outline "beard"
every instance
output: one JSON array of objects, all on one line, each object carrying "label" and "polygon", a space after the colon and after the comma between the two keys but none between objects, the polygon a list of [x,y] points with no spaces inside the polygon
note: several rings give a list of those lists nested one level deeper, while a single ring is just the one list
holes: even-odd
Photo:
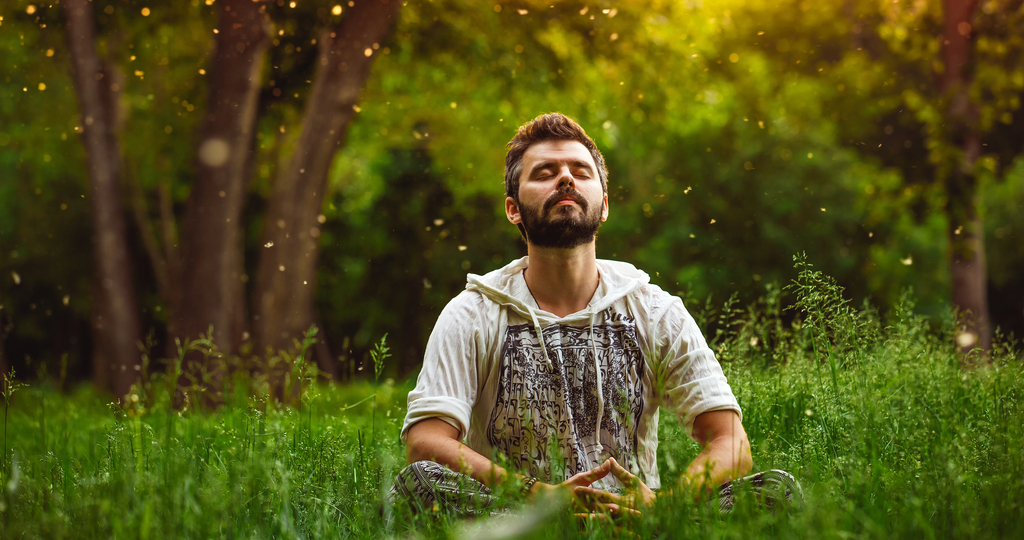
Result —
[{"label": "beard", "polygon": [[[571,188],[561,190],[549,197],[540,208],[527,206],[520,203],[522,224],[525,230],[528,242],[536,246],[545,248],[570,249],[593,241],[601,223],[601,208],[595,208],[591,211],[590,205],[581,192]],[[568,194],[579,206],[579,212],[572,206],[556,206]]]}]

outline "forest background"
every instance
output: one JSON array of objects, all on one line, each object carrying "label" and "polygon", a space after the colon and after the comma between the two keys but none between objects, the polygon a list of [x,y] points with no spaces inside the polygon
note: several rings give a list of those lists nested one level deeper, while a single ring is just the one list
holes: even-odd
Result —
[{"label": "forest background", "polygon": [[466,272],[485,273],[526,252],[502,211],[504,146],[517,126],[543,112],[560,111],[578,120],[602,149],[608,162],[611,217],[600,231],[599,256],[633,262],[698,312],[735,294],[741,305],[792,279],[796,252],[844,286],[849,297],[887,310],[908,287],[936,325],[956,307],[981,316],[965,319],[961,347],[987,344],[986,324],[1019,335],[1024,331],[1024,119],[1024,3],[1019,0],[941,1],[839,0],[832,2],[740,0],[610,2],[461,0],[358,2],[199,0],[165,3],[128,0],[17,1],[0,9],[0,367],[33,377],[58,377],[65,386],[86,380],[121,396],[137,376],[141,343],[154,358],[174,356],[174,340],[208,332],[220,351],[246,356],[289,347],[312,324],[320,329],[311,355],[322,371],[339,381],[358,375],[373,345],[386,333],[394,355],[385,371],[397,377],[414,372],[436,315],[464,285]]}]

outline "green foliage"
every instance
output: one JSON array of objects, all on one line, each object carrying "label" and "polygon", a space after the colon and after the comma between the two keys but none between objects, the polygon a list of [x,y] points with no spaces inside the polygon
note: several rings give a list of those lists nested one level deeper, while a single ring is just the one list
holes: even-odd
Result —
[{"label": "green foliage", "polygon": [[[540,113],[558,110],[577,118],[603,150],[610,168],[610,215],[598,241],[600,257],[633,261],[665,289],[691,298],[728,297],[752,306],[765,283],[787,283],[794,275],[789,255],[802,251],[855,300],[894,306],[905,288],[915,289],[921,311],[937,326],[950,305],[944,194],[934,180],[954,146],[941,117],[946,103],[935,87],[940,4],[734,0],[698,2],[639,1],[612,5],[528,0],[511,5],[471,0],[436,0],[403,4],[394,33],[372,53],[376,59],[353,125],[333,166],[323,211],[316,299],[321,341],[352,365],[366,359],[376,337],[388,332],[394,354],[385,372],[403,374],[415,369],[432,323],[446,302],[465,286],[465,272],[484,273],[522,254],[522,243],[502,212],[503,147],[518,125]],[[87,378],[90,244],[88,183],[59,5],[19,3],[0,24],[0,236],[0,328],[11,328],[3,349],[23,374],[46,364],[52,374],[66,352],[72,381]],[[122,102],[126,187],[148,221],[134,228],[164,231],[157,195],[166,189],[171,216],[180,219],[192,180],[196,138],[206,105],[206,76],[217,5],[196,0],[157,7],[146,17],[129,1],[96,6],[99,51],[125,74]],[[985,216],[993,318],[1006,329],[1024,331],[1019,282],[1022,179],[1020,101],[1024,91],[1020,0],[987,0],[979,3],[972,91],[987,145],[977,167]],[[254,275],[272,177],[294,146],[315,67],[317,32],[345,17],[316,2],[268,3],[273,39],[264,74],[245,223],[246,279]],[[165,333],[168,300],[159,296],[138,237],[133,239],[145,321],[159,341]]]},{"label": "green foliage", "polygon": [[2,395],[4,400],[4,438],[3,453],[0,457],[0,481],[6,480],[8,476],[8,468],[9,464],[7,456],[7,443],[8,417],[11,399],[17,391],[28,386],[15,380],[15,370],[12,368],[9,373],[3,375]]},{"label": "green foliage", "polygon": [[374,367],[375,380],[378,381],[381,374],[384,368],[384,364],[387,358],[391,356],[390,349],[386,344],[387,334],[384,334],[379,341],[370,352]]}]

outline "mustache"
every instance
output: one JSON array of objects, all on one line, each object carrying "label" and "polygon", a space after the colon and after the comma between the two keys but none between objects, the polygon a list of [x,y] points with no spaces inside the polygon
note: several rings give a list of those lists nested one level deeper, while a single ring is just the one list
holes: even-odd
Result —
[{"label": "mustache", "polygon": [[546,213],[560,201],[568,199],[573,201],[578,204],[585,214],[588,209],[588,204],[582,193],[571,187],[561,189],[546,200],[543,206],[543,212]]}]

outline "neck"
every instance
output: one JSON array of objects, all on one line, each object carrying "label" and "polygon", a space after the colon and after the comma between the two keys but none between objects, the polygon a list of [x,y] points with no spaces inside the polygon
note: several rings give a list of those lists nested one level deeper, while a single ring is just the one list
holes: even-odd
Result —
[{"label": "neck", "polygon": [[529,265],[525,272],[526,282],[540,308],[561,317],[584,309],[592,298],[599,284],[599,274],[596,263],[596,242],[591,242],[576,248],[568,249],[543,248],[528,244]]}]

